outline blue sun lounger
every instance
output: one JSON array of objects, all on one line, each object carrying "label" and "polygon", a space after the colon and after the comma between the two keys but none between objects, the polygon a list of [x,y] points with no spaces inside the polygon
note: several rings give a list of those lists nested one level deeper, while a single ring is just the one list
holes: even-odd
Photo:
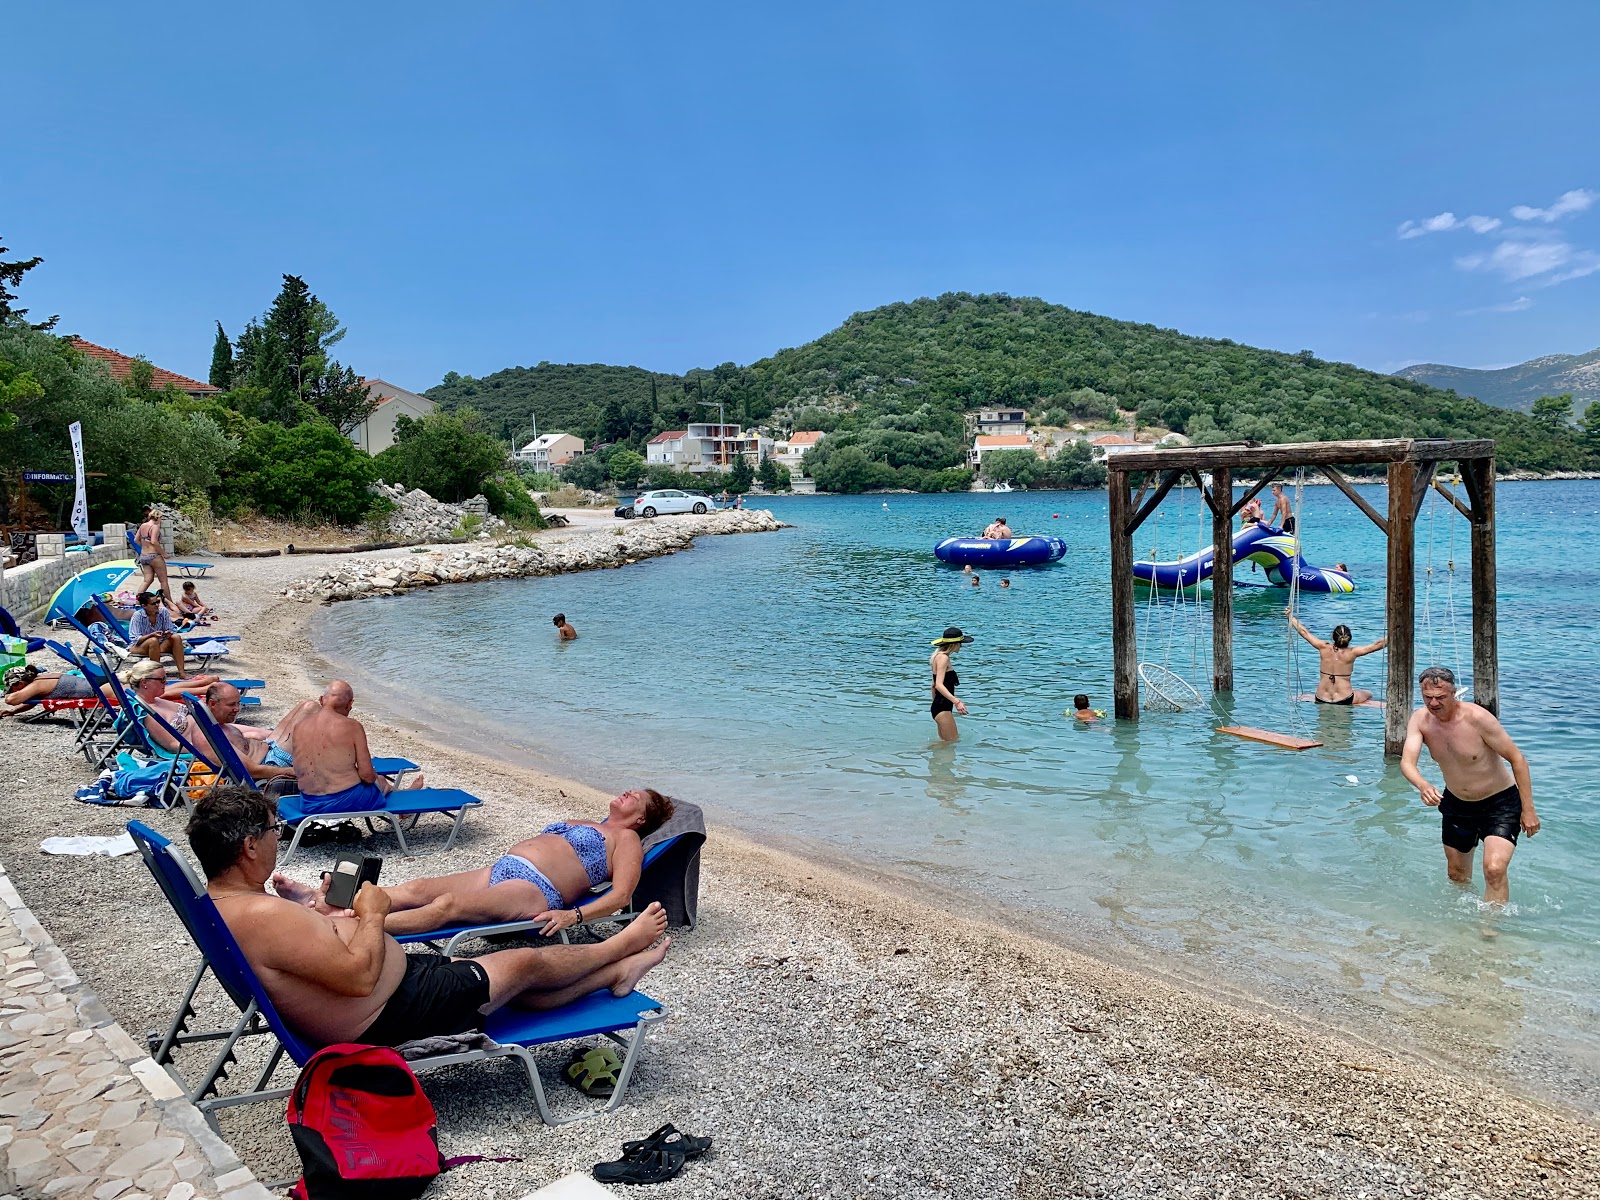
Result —
[{"label": "blue sun lounger", "polygon": [[[102,596],[95,596],[92,601],[106,623],[126,643],[132,641],[128,624],[106,602]],[[203,633],[191,630],[187,632],[179,632],[187,645],[209,641],[222,642],[237,642],[242,640],[241,635],[231,635]]]},{"label": "blue sun lounger", "polygon": [[[434,812],[453,816],[454,823],[444,849],[453,848],[469,809],[480,806],[482,801],[461,789],[419,788],[388,792],[381,807],[347,811],[307,813],[302,799],[297,793],[278,797],[279,814],[284,821],[296,827],[284,858],[285,863],[294,855],[306,830],[314,824],[340,823],[352,819],[387,822],[405,855],[411,855],[405,832],[407,818],[414,825],[417,818]],[[223,761],[223,770],[232,782],[255,788],[246,766],[206,708],[192,697],[185,697],[192,720]],[[417,768],[417,764],[405,759],[373,759],[374,773],[398,775]]]},{"label": "blue sun lounger", "polygon": [[[286,1098],[291,1089],[268,1087],[285,1054],[301,1068],[318,1049],[287,1027],[208,895],[170,842],[142,822],[132,821],[126,827],[144,861],[203,956],[166,1037],[152,1044],[152,1056],[165,1067],[215,1130],[217,1109]],[[514,1057],[525,1068],[539,1115],[546,1124],[559,1125],[613,1111],[623,1102],[648,1030],[667,1015],[659,1002],[639,991],[619,998],[602,988],[559,1009],[539,1013],[503,1008],[489,1015],[483,1030],[496,1046],[412,1059],[409,1065],[418,1072],[462,1064]],[[627,1050],[613,1094],[605,1107],[557,1119],[550,1111],[532,1047],[599,1035],[608,1037]],[[209,969],[241,1011],[238,1021],[227,1031],[189,1033],[188,1024],[194,1017],[193,999]],[[225,1095],[220,1092],[240,1039],[269,1033],[277,1042],[248,1092]],[[176,1069],[173,1052],[178,1046],[199,1041],[219,1041],[221,1045],[201,1078],[191,1082]]]},{"label": "blue sun lounger", "polygon": [[[97,622],[86,626],[73,615],[67,615],[62,619],[85,638],[87,645],[118,660],[144,656],[135,654],[129,649],[126,638],[104,622]],[[219,642],[199,641],[195,643],[186,643],[186,658],[192,661],[203,672],[215,658],[228,656],[229,652],[227,646]]]},{"label": "blue sun lounger", "polygon": [[[207,573],[215,564],[210,562],[194,561],[181,561],[167,560],[167,567],[181,570],[184,577],[195,578],[205,578]],[[135,530],[124,533],[130,546],[135,552],[136,559],[140,549]]]},{"label": "blue sun lounger", "polygon": [[[523,920],[485,925],[461,924],[424,932],[392,935],[403,944],[425,944],[436,949],[444,942],[443,953],[448,956],[456,956],[460,946],[474,939],[507,934],[528,932],[536,929],[540,920]],[[684,834],[664,840],[646,849],[641,866],[641,884],[650,869]],[[609,922],[625,923],[640,915],[631,902],[623,911],[580,921],[581,926]],[[613,889],[608,881],[591,890],[582,902],[602,898]],[[558,935],[562,943],[569,944],[568,930],[562,929]]]}]

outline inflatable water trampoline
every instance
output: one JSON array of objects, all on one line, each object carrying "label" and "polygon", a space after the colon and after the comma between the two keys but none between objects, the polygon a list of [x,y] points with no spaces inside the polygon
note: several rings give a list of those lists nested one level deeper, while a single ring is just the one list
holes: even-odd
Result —
[{"label": "inflatable water trampoline", "polygon": [[[1268,582],[1276,586],[1287,586],[1296,575],[1299,590],[1307,592],[1346,593],[1355,591],[1355,583],[1347,571],[1310,565],[1300,556],[1298,538],[1278,528],[1251,523],[1233,537],[1234,564],[1250,561],[1263,568]],[[1192,587],[1211,579],[1214,563],[1214,547],[1209,546],[1187,558],[1170,562],[1135,562],[1132,568],[1136,582],[1164,589]]]},{"label": "inflatable water trampoline", "polygon": [[1032,536],[993,539],[976,537],[953,537],[942,540],[933,549],[938,560],[955,565],[994,568],[1043,565],[1062,559],[1067,545],[1060,537]]}]

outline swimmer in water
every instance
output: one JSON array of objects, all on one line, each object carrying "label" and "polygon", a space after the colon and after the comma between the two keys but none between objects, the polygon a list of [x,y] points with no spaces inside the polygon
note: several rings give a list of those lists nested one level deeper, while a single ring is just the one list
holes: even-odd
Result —
[{"label": "swimmer in water", "polygon": [[560,640],[575,640],[578,636],[577,630],[568,623],[564,613],[553,616],[552,620],[559,633]]},{"label": "swimmer in water", "polygon": [[981,577],[974,573],[971,579],[971,587],[979,587],[981,583]]},{"label": "swimmer in water", "polygon": [[1331,643],[1315,636],[1295,617],[1292,611],[1286,609],[1286,615],[1292,628],[1318,651],[1320,660],[1318,683],[1314,699],[1316,703],[1349,706],[1364,704],[1372,699],[1372,693],[1364,689],[1354,689],[1352,684],[1353,664],[1356,659],[1385,648],[1387,644],[1386,637],[1364,646],[1351,646],[1352,635],[1348,625],[1340,624],[1333,629]]},{"label": "swimmer in water", "polygon": [[1002,579],[1000,584],[1001,588],[1005,589],[1009,589],[1011,585],[1009,579]]},{"label": "swimmer in water", "polygon": [[929,660],[932,673],[932,702],[929,710],[935,721],[939,736],[944,742],[955,742],[959,736],[954,713],[966,715],[968,710],[962,701],[954,695],[960,679],[951,666],[951,656],[974,639],[956,627],[948,627],[942,636],[933,640],[934,652]]},{"label": "swimmer in water", "polygon": [[1091,723],[1099,719],[1102,714],[1090,708],[1089,697],[1085,694],[1076,694],[1074,698],[1074,708],[1073,715],[1076,720],[1087,723]]}]

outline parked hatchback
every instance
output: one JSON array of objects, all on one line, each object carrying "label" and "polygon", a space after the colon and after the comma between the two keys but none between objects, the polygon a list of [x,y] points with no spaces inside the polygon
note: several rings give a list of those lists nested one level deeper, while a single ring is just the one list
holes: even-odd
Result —
[{"label": "parked hatchback", "polygon": [[634,502],[633,509],[638,516],[647,517],[677,513],[689,513],[702,514],[708,512],[714,506],[707,496],[697,495],[678,489],[659,489],[641,493]]}]

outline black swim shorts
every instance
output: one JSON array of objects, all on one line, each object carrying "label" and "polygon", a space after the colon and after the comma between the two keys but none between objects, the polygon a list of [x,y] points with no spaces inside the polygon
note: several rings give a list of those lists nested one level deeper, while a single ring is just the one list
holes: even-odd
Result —
[{"label": "black swim shorts", "polygon": [[1479,801],[1463,801],[1446,789],[1439,807],[1442,820],[1442,840],[1445,845],[1463,853],[1470,853],[1481,839],[1491,836],[1504,838],[1516,844],[1520,830],[1521,795],[1517,785],[1512,785],[1501,792]]},{"label": "black swim shorts", "polygon": [[405,976],[376,1018],[354,1041],[371,1045],[398,1046],[414,1040],[482,1029],[485,1017],[479,1010],[490,1001],[489,977],[482,966],[473,960],[454,960],[435,954],[407,954]]}]

